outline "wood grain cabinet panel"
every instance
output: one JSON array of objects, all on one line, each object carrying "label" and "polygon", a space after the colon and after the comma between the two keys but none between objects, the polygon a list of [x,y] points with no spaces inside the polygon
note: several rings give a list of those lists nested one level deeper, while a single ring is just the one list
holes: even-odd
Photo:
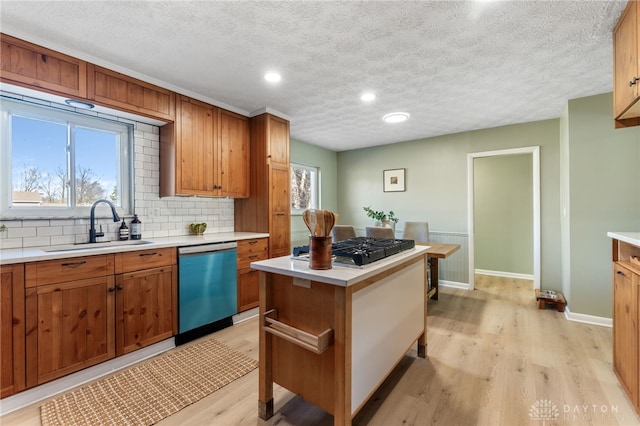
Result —
[{"label": "wood grain cabinet panel", "polygon": [[98,104],[162,120],[174,121],[175,117],[175,93],[169,90],[151,84],[89,63],[88,68],[88,98]]},{"label": "wood grain cabinet panel", "polygon": [[290,213],[289,126],[288,121],[270,114],[262,114],[250,119],[251,130],[250,135],[250,167],[251,171],[250,184],[250,196],[246,199],[236,199],[234,212],[235,216],[235,231],[264,232],[269,233],[269,256],[274,257],[287,255],[291,253],[290,242]]},{"label": "wood grain cabinet panel", "polygon": [[1,67],[0,78],[4,82],[51,93],[76,98],[85,99],[87,95],[87,66],[86,62],[1,33],[1,48],[2,54],[0,58]]},{"label": "wood grain cabinet panel", "polygon": [[637,1],[629,1],[614,30],[613,36],[614,56],[614,91],[613,95],[614,101],[614,116],[616,127],[623,127],[640,125],[640,7]]},{"label": "wood grain cabinet panel", "polygon": [[24,305],[24,264],[4,265],[0,267],[0,399],[25,389],[25,328]]},{"label": "wood grain cabinet panel", "polygon": [[114,325],[114,277],[106,276],[27,288],[26,293],[26,305],[27,325],[26,336],[27,386],[32,387],[113,358],[115,354]]},{"label": "wood grain cabinet panel", "polygon": [[259,302],[259,277],[258,272],[250,268],[250,263],[256,261],[263,260],[268,258],[268,238],[258,238],[260,239],[242,240],[238,241],[237,254],[237,266],[238,270],[237,279],[237,295],[238,313],[258,306]]},{"label": "wood grain cabinet panel", "polygon": [[636,260],[640,258],[640,247],[613,239],[613,369],[622,386],[638,413],[640,413],[640,263]]},{"label": "wood grain cabinet panel", "polygon": [[248,120],[241,116],[184,96],[178,96],[175,122],[161,127],[160,134],[161,146],[160,167],[160,196],[191,195],[218,197],[248,197],[249,156],[248,143]]}]

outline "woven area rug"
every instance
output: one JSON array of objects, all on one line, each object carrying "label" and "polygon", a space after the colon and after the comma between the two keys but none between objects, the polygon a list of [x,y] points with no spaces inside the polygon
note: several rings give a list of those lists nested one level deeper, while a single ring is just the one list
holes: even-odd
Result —
[{"label": "woven area rug", "polygon": [[210,339],[150,360],[62,395],[45,403],[41,408],[41,418],[43,426],[65,425],[151,425],[193,403],[257,368],[257,361],[213,339]]}]

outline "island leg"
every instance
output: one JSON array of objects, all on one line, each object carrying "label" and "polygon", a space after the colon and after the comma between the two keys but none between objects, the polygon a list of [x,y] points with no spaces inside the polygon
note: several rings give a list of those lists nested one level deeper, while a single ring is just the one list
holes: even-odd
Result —
[{"label": "island leg", "polygon": [[[428,277],[428,273],[426,272],[426,268],[423,268],[424,272],[425,270],[424,277],[424,331],[418,339],[417,346],[417,355],[422,358],[426,358],[427,344],[427,324],[428,318],[427,311],[429,295]],[[428,260],[426,255],[423,260],[427,266],[428,264]]]},{"label": "island leg", "polygon": [[260,419],[267,420],[273,416],[274,412],[273,389],[272,362],[272,335],[264,331],[263,324],[265,311],[271,308],[271,300],[269,286],[269,277],[266,273],[261,271],[259,274],[259,370],[259,391],[258,412]]}]

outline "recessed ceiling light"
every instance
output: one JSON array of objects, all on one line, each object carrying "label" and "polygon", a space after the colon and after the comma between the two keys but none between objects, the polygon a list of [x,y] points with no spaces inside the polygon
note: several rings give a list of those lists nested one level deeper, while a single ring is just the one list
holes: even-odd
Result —
[{"label": "recessed ceiling light", "polygon": [[281,81],[281,75],[277,73],[273,72],[272,72],[265,74],[264,79],[269,82],[274,83]]},{"label": "recessed ceiling light", "polygon": [[373,93],[368,92],[361,95],[360,99],[365,102],[370,102],[376,99],[376,95]]},{"label": "recessed ceiling light", "polygon": [[408,113],[404,112],[393,112],[395,113],[390,113],[386,115],[383,117],[383,121],[387,122],[388,123],[397,123],[406,121],[409,117],[410,116]]},{"label": "recessed ceiling light", "polygon": [[77,100],[69,99],[68,99],[64,102],[68,105],[76,108],[87,109],[93,109],[94,105],[89,103]]}]

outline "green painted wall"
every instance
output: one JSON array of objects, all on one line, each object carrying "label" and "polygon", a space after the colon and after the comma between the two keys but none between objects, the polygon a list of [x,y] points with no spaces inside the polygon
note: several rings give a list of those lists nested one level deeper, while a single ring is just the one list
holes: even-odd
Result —
[{"label": "green painted wall", "polygon": [[[320,178],[320,208],[335,211],[337,210],[337,153],[314,145],[308,144],[292,138],[290,141],[290,160],[291,162],[319,168]],[[294,215],[291,219],[291,234],[292,246],[308,244],[308,237],[309,233],[302,219],[301,215]]]},{"label": "green painted wall", "polygon": [[474,191],[475,269],[533,275],[533,170],[531,153],[505,156],[483,157],[474,159]]},{"label": "green painted wall", "polygon": [[606,236],[607,231],[640,231],[640,128],[614,129],[611,114],[613,109],[611,93],[568,101],[567,119],[568,137],[568,155],[563,159],[562,170],[568,176],[570,193],[562,198],[568,219],[568,249],[565,253],[564,265],[568,270],[570,292],[569,307],[572,312],[583,313],[610,318],[612,289],[611,268],[611,239]]},{"label": "green painted wall", "polygon": [[[541,121],[487,129],[338,153],[338,178],[339,182],[338,201],[341,223],[364,227],[371,223],[362,210],[363,206],[371,205],[375,209],[393,209],[399,218],[398,229],[402,229],[406,220],[425,220],[429,222],[431,232],[467,233],[467,154],[471,153],[540,145],[541,188],[541,285],[547,288],[560,289],[560,265],[559,168],[559,119]],[[406,168],[406,192],[384,193],[382,189],[382,175],[384,169]]]}]

